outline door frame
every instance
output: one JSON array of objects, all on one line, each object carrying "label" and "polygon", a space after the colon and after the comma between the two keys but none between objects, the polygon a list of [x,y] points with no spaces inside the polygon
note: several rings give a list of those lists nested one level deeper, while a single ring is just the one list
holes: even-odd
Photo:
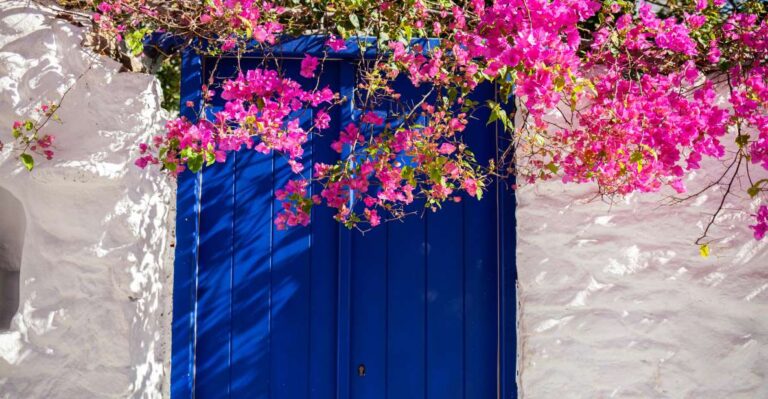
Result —
[{"label": "door frame", "polygon": [[[178,177],[177,196],[176,245],[174,266],[171,377],[171,399],[193,398],[195,389],[196,312],[198,273],[199,219],[201,206],[202,173],[194,174],[186,171]],[[517,352],[516,316],[517,298],[515,195],[512,189],[513,180],[495,184],[496,217],[497,255],[497,399],[517,399],[517,376],[516,372]],[[337,399],[350,399],[350,381],[351,275],[351,253],[352,231],[339,225],[338,317],[337,352]],[[197,117],[195,110],[201,108],[204,60],[195,50],[187,48],[182,53],[181,76],[180,114],[193,122]],[[283,42],[273,53],[285,59],[302,59],[306,53],[323,57],[325,36],[304,36]],[[355,72],[352,64],[344,63],[341,67],[350,69],[349,73],[342,73],[340,95],[353,98]],[[355,41],[348,41],[347,49],[329,53],[327,60],[348,60],[360,58],[360,51]],[[511,141],[502,135],[499,123],[495,122],[497,158]],[[352,101],[342,108],[342,120],[353,120]],[[437,42],[433,39],[416,39],[422,46]],[[376,55],[374,47],[369,47],[364,54],[365,58]],[[249,56],[258,58],[258,53]],[[193,106],[187,107],[189,101]]]}]

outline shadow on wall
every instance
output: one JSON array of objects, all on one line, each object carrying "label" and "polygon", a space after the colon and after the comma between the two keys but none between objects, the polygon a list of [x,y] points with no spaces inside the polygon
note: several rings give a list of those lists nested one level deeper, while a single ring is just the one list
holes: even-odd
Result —
[{"label": "shadow on wall", "polygon": [[20,270],[26,225],[26,218],[22,203],[6,189],[0,188],[0,227],[0,331],[10,329],[11,322],[18,309],[19,303]]}]

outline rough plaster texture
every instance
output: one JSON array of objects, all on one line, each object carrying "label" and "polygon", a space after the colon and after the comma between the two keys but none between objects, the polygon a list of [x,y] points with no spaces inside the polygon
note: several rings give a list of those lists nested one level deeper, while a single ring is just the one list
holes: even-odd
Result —
[{"label": "rough plaster texture", "polygon": [[[521,188],[517,193],[519,300],[519,369],[520,397],[525,399],[572,398],[742,398],[747,399],[768,398],[768,240],[756,242],[748,228],[755,207],[746,194],[746,182],[736,181],[736,196],[729,199],[711,234],[713,254],[705,260],[694,244],[721,199],[725,188],[717,186],[685,204],[668,206],[669,193],[631,196],[612,205],[595,198],[595,186],[562,185],[559,181]],[[698,191],[725,169],[719,162],[710,162],[686,182],[692,192]]]},{"label": "rough plaster texture", "polygon": [[[21,202],[26,221],[20,272],[20,305],[8,331],[0,332],[0,398],[157,398],[167,389],[167,368],[170,316],[169,302],[171,263],[167,259],[171,254],[169,231],[173,188],[158,173],[143,172],[132,165],[137,145],[161,127],[160,86],[151,76],[117,72],[120,66],[82,49],[83,30],[53,18],[52,12],[23,1],[0,1],[0,135],[8,143],[11,123],[43,101],[57,100],[71,86],[59,112],[63,124],[51,123],[45,132],[57,135],[55,160],[41,161],[31,174],[22,169],[10,147],[0,154],[0,186]],[[9,230],[9,225],[0,219],[0,229]]]}]

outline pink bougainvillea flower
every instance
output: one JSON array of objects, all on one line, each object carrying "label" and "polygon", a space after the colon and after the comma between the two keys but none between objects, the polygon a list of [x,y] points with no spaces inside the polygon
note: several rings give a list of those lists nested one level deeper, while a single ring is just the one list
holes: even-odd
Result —
[{"label": "pink bougainvillea flower", "polygon": [[750,228],[753,229],[755,239],[761,240],[765,237],[768,232],[768,206],[764,205],[761,205],[758,212],[755,216],[757,222],[755,225],[751,225]]},{"label": "pink bougainvillea flower", "polygon": [[365,209],[364,214],[366,218],[369,222],[371,226],[371,227],[375,227],[379,225],[381,223],[381,219],[379,215],[378,214],[377,210],[373,209]]},{"label": "pink bougainvillea flower", "polygon": [[317,128],[323,130],[321,129],[326,129],[330,127],[330,123],[331,119],[330,115],[324,110],[321,110],[317,112],[317,113],[314,120],[315,126]]},{"label": "pink bougainvillea flower", "polygon": [[297,174],[303,171],[304,167],[301,163],[293,159],[288,159],[288,164],[290,165],[292,172]]},{"label": "pink bougainvillea flower", "polygon": [[478,187],[477,182],[475,179],[470,178],[466,178],[463,182],[462,186],[466,190],[468,194],[472,196],[476,196],[478,191]]},{"label": "pink bougainvillea flower", "polygon": [[224,51],[230,51],[234,49],[236,45],[236,41],[233,39],[227,39],[222,43],[221,48]]},{"label": "pink bougainvillea flower", "polygon": [[345,128],[340,134],[339,139],[333,142],[331,146],[336,152],[341,153],[345,145],[353,146],[359,142],[360,138],[358,127],[353,123],[349,123]]},{"label": "pink bougainvillea flower", "polygon": [[328,39],[325,44],[334,51],[338,52],[343,50],[347,48],[345,40],[336,36],[332,35]]},{"label": "pink bougainvillea flower", "polygon": [[367,123],[375,125],[380,125],[384,123],[384,119],[375,112],[371,111],[370,111],[366,113],[365,113],[361,120],[363,123]]},{"label": "pink bougainvillea flower", "polygon": [[145,156],[137,159],[134,163],[134,164],[140,168],[144,169],[149,163],[149,161],[153,158],[150,156]]},{"label": "pink bougainvillea flower", "polygon": [[306,78],[313,78],[315,75],[315,71],[319,63],[319,59],[308,54],[306,54],[304,58],[301,62],[301,66],[300,75]]},{"label": "pink bougainvillea flower", "polygon": [[452,154],[456,149],[455,145],[448,143],[442,143],[437,151],[441,153],[441,154],[448,155]]},{"label": "pink bougainvillea flower", "polygon": [[376,198],[370,197],[365,197],[364,200],[366,207],[370,208],[374,206],[378,203],[378,200]]},{"label": "pink bougainvillea flower", "polygon": [[36,141],[37,145],[41,147],[42,148],[48,148],[52,146],[55,139],[55,136],[51,135],[44,135],[44,136],[40,138]]},{"label": "pink bougainvillea flower", "polygon": [[[349,124],[340,132],[327,132],[332,149],[343,155],[333,164],[314,164],[311,181],[291,183],[276,195],[283,202],[275,222],[279,229],[309,223],[309,208],[321,202],[336,210],[336,219],[351,228],[360,223],[375,226],[399,212],[417,196],[433,203],[461,200],[460,191],[480,197],[489,172],[459,135],[478,114],[470,96],[479,83],[489,81],[514,95],[522,115],[529,115],[521,125],[506,126],[513,115],[502,112],[502,105],[490,101],[491,117],[506,127],[528,158],[514,163],[520,181],[533,182],[555,178],[574,183],[594,183],[607,195],[659,191],[666,186],[683,193],[686,173],[704,166],[706,159],[730,156],[723,143],[737,141],[740,156],[768,170],[768,21],[747,11],[719,9],[727,0],[695,0],[668,15],[643,2],[599,2],[595,0],[472,0],[465,2],[397,2],[385,0],[370,21],[408,27],[417,36],[441,36],[439,44],[426,46],[398,40],[388,41],[382,58],[360,74],[359,90],[374,94],[364,110],[377,109],[389,100],[403,108],[389,115],[364,112],[357,125]],[[166,134],[140,150],[139,167],[157,163],[174,176],[186,167],[198,170],[207,162],[225,160],[229,151],[251,150],[285,157],[293,175],[303,173],[303,153],[311,133],[333,127],[328,109],[343,98],[329,88],[311,89],[270,69],[239,70],[214,88],[203,87],[203,101],[194,104],[202,119],[194,123],[181,117],[166,124]],[[217,30],[212,45],[215,54],[234,50],[241,39],[274,45],[283,31],[283,21],[290,22],[292,31],[300,31],[316,21],[274,3],[249,0],[211,0],[200,8],[196,30]],[[145,0],[106,0],[99,3],[98,25],[119,37],[158,22],[157,11],[142,6]],[[439,90],[420,101],[398,97],[398,81]],[[300,64],[300,76],[315,79],[321,60],[306,53]],[[342,51],[347,45],[334,27],[325,33],[323,50]],[[752,227],[757,239],[768,234],[768,210],[762,206]],[[49,143],[31,135],[23,137],[38,155],[47,155]],[[710,72],[728,74],[729,93],[718,92]],[[550,117],[567,108],[575,110],[570,121],[551,123]],[[301,124],[295,113],[306,110],[314,116],[311,128]],[[597,16],[601,22],[594,33],[583,30],[583,22]],[[765,202],[768,186],[757,186],[750,194]],[[404,116],[395,127],[371,128]],[[217,94],[224,103],[220,109],[208,107]],[[309,183],[319,186],[319,195],[311,196],[307,189]],[[300,13],[307,10],[305,1],[294,8]],[[736,138],[737,131],[750,132]]]}]

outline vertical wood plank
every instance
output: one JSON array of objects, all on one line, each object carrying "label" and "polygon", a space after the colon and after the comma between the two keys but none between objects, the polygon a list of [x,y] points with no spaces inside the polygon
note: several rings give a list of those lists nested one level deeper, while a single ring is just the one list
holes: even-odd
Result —
[{"label": "vertical wood plank", "polygon": [[[194,369],[194,341],[196,291],[197,263],[199,230],[198,219],[200,208],[199,196],[200,192],[199,176],[187,171],[178,178],[177,199],[176,242],[174,269],[171,382],[171,395],[173,399],[183,399],[192,397]],[[182,55],[182,74],[183,78],[181,90],[181,113],[189,118],[194,117],[193,109],[185,105],[189,100],[198,105],[201,99],[202,63],[201,57],[191,50],[186,50]]]},{"label": "vertical wood plank", "polygon": [[[310,273],[311,263],[310,254],[311,242],[309,229],[301,226],[280,231],[273,225],[273,237],[272,254],[273,258],[271,304],[272,335],[271,344],[272,362],[271,360],[272,376],[271,392],[273,399],[292,399],[307,398],[309,390],[308,366],[310,353],[309,339],[310,329]],[[296,178],[291,171],[286,159],[278,154],[274,154],[274,183],[276,189],[284,187],[288,181]],[[298,115],[304,123],[311,118],[311,113],[305,112]],[[276,211],[282,204],[275,198],[273,207]],[[304,158],[305,169],[310,167],[306,157]]]},{"label": "vertical wood plank", "polygon": [[[336,397],[337,387],[337,306],[339,254],[339,224],[333,219],[334,211],[326,206],[319,206],[312,210],[311,235],[311,256],[312,264],[311,273],[310,326],[310,360],[309,367],[310,389],[310,399],[331,399]],[[330,127],[321,134],[313,134],[310,142],[312,163],[321,162],[331,164],[338,160],[338,154],[330,147],[340,126],[341,111],[337,108],[330,113],[332,119]],[[334,88],[339,88],[339,62],[328,62],[324,68],[322,83]],[[310,193],[319,195],[322,187],[319,183],[313,183]],[[313,172],[311,167],[307,173]]]},{"label": "vertical wood plank", "polygon": [[[501,399],[517,399],[516,367],[517,355],[517,308],[516,285],[517,281],[516,258],[516,220],[515,216],[516,202],[514,187],[515,180],[513,176],[498,182],[498,220],[500,224],[499,235],[499,247],[501,268],[500,275],[500,289],[502,306],[500,310],[501,346]],[[512,140],[497,121],[496,125],[497,135],[497,156],[501,156],[502,152],[511,144]],[[510,107],[506,110],[510,116],[515,114],[513,98],[509,98]]]},{"label": "vertical wood plank", "polygon": [[[386,330],[387,246],[386,248],[387,234],[386,227],[368,232],[363,237],[356,231],[352,232],[352,262],[351,343],[351,363],[347,372],[351,381],[351,398],[381,399],[385,398],[387,369],[386,346],[387,341]],[[357,369],[362,364],[365,368],[365,376],[360,376]]]},{"label": "vertical wood plank", "polygon": [[[339,248],[338,281],[338,299],[337,304],[338,318],[337,341],[337,399],[349,399],[357,381],[353,380],[352,349],[352,333],[353,327],[352,323],[353,313],[352,309],[353,265],[352,257],[354,245],[352,232],[338,224]],[[340,107],[339,129],[354,120],[354,101],[356,70],[352,63],[344,61],[339,64],[338,76],[339,82],[339,95],[347,100]],[[336,132],[331,132],[332,137],[336,137],[338,133],[338,128]]]},{"label": "vertical wood plank", "polygon": [[463,301],[464,280],[463,225],[463,204],[450,203],[445,205],[438,213],[429,213],[426,218],[427,226],[427,336],[426,340],[427,350],[427,399],[459,399],[463,397],[464,350],[464,306]]},{"label": "vertical wood plank", "polygon": [[[401,222],[393,222],[387,226],[389,231],[388,250],[388,295],[387,318],[390,327],[387,336],[387,379],[388,399],[416,399],[425,397],[426,344],[426,303],[425,299],[426,275],[426,242],[424,221],[420,217],[412,216]],[[414,209],[419,209],[420,204],[415,204]]]},{"label": "vertical wood plank", "polygon": [[232,328],[233,366],[232,398],[247,397],[258,399],[269,399],[270,375],[270,304],[271,242],[273,211],[272,207],[273,189],[271,156],[245,150],[238,154],[236,172],[234,258],[233,319]]},{"label": "vertical wood plank", "polygon": [[[496,231],[496,215],[495,188],[491,187],[482,201],[465,197],[464,234],[465,290],[464,307],[465,317],[465,399],[484,399],[497,397],[498,367],[498,280],[497,276],[498,262],[497,258],[498,238]],[[476,156],[478,162],[486,163],[495,157],[495,131],[484,126],[489,114],[485,109],[478,113],[477,118],[465,131],[465,140]],[[475,97],[486,99],[493,95],[493,88],[487,84],[476,88]]]},{"label": "vertical wood plank", "polygon": [[199,273],[198,285],[196,365],[195,396],[202,398],[220,398],[229,396],[231,349],[231,294],[233,256],[234,191],[234,157],[225,163],[217,164],[204,169],[201,199]]}]

